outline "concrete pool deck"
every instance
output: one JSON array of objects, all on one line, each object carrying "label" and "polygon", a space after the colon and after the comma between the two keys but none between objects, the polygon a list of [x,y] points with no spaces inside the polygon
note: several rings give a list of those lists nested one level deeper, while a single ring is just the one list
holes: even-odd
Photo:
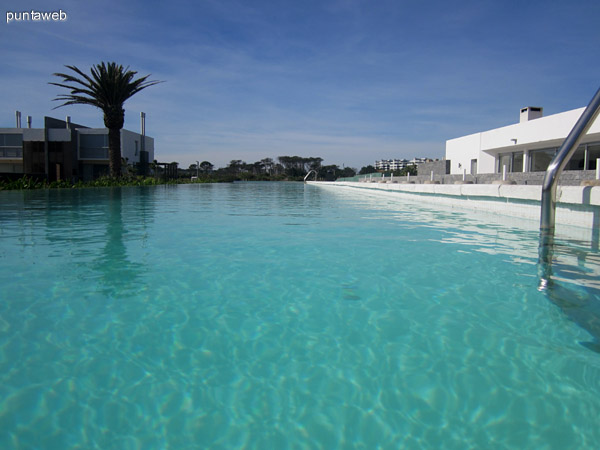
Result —
[{"label": "concrete pool deck", "polygon": [[[537,221],[540,220],[541,185],[481,184],[415,184],[364,182],[307,182],[312,185],[326,187],[339,187],[368,190],[374,192],[379,191],[398,194],[402,198],[416,200],[420,202],[455,208],[493,213]],[[580,227],[590,230],[598,230],[600,223],[600,186],[558,186],[557,193],[556,224]]]}]

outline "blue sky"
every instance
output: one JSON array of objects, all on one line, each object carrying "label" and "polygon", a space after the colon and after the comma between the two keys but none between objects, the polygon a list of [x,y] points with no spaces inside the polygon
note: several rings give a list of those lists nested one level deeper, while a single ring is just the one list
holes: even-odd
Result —
[{"label": "blue sky", "polygon": [[0,25],[0,127],[14,127],[14,110],[33,116],[33,127],[41,127],[44,114],[60,118],[70,114],[74,122],[103,128],[102,112],[89,106],[72,106],[51,110],[61,89],[47,84],[67,63],[85,69],[102,61],[115,61],[154,79],[166,81],[134,96],[125,104],[127,129],[138,131],[140,110],[147,113],[146,133],[155,138],[156,159],[179,162],[184,168],[197,160],[208,160],[220,168],[237,158],[249,163],[282,155],[321,156],[327,163],[359,168],[381,158],[444,157],[445,140],[518,122],[519,107],[542,106],[546,115],[585,106],[600,85],[600,2],[596,0],[460,1],[263,0],[134,1],[127,2],[108,0],[103,2],[4,0],[4,12],[63,10],[68,16],[66,22],[13,22]]}]

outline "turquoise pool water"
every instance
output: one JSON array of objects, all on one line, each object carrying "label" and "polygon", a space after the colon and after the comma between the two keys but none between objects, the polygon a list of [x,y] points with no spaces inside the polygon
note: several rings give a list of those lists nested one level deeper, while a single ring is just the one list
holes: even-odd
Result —
[{"label": "turquoise pool water", "polygon": [[347,189],[332,190],[298,183],[238,183],[234,184],[0,193],[0,448],[59,448],[142,449],[161,448],[262,449],[533,448],[600,448],[600,355],[590,334],[599,329],[598,252],[590,242],[561,241],[556,252],[555,283],[551,290],[540,291],[537,264],[537,223],[505,223],[493,217],[433,209],[395,198]]}]

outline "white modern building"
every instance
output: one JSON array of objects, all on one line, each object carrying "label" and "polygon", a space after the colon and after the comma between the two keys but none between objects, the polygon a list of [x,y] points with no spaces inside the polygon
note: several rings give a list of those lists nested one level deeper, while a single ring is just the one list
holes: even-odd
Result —
[{"label": "white modern building", "polygon": [[413,165],[417,166],[425,162],[430,161],[428,158],[413,158],[412,160],[402,159],[387,159],[377,160],[375,163],[375,169],[382,171],[391,171],[400,170],[406,167]]},{"label": "white modern building", "polygon": [[[508,172],[530,172],[545,171],[553,157],[585,109],[581,108],[544,117],[542,107],[525,107],[520,110],[520,123],[453,139],[446,141],[446,159],[450,161],[450,174],[469,174],[502,173],[504,165]],[[564,170],[594,170],[596,166],[596,159],[600,157],[600,117],[594,123]]]}]

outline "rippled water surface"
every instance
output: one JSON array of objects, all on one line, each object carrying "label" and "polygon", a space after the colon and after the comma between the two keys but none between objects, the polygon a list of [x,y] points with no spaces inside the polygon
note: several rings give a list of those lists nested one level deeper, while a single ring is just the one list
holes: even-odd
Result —
[{"label": "rippled water surface", "polygon": [[596,243],[563,239],[557,247],[552,286],[540,291],[537,264],[537,224],[422,207],[419,203],[350,189],[331,189],[296,183],[239,183],[135,188],[0,192],[0,448],[65,448],[138,449],[161,448],[347,449],[446,448],[600,448],[600,335],[599,256]]}]

